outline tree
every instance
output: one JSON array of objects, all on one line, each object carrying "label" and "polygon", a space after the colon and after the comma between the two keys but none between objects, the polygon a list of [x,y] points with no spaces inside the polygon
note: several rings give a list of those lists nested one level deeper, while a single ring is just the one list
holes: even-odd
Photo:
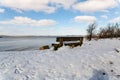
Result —
[{"label": "tree", "polygon": [[88,40],[91,41],[91,39],[95,30],[97,26],[97,24],[95,23],[91,23],[93,24],[89,24],[87,31],[88,35]]},{"label": "tree", "polygon": [[115,35],[116,39],[118,37],[120,37],[120,30],[119,26],[120,26],[117,22],[115,25]]},{"label": "tree", "polygon": [[120,31],[119,24],[117,23],[113,24],[109,24],[104,28],[100,28],[100,30],[98,34],[99,34],[99,38],[112,38],[117,37],[115,38],[120,37]]}]

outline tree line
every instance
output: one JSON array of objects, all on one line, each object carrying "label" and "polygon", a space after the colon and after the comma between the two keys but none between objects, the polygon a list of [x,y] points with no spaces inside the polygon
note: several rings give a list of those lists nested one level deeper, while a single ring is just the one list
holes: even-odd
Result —
[{"label": "tree line", "polygon": [[91,23],[93,24],[89,24],[88,29],[86,30],[88,34],[86,37],[88,40],[91,40],[91,38],[100,38],[98,39],[103,38],[116,38],[120,37],[120,24],[119,23],[109,24],[105,27],[103,28],[99,28],[99,29],[96,34],[96,32],[95,32],[98,25],[96,24],[98,23]]}]

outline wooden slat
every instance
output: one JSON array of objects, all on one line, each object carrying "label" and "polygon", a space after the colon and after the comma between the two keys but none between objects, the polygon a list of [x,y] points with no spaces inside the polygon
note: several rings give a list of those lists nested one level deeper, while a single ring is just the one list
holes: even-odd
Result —
[{"label": "wooden slat", "polygon": [[83,37],[57,37],[56,41],[58,42],[65,41],[77,41],[83,39]]}]

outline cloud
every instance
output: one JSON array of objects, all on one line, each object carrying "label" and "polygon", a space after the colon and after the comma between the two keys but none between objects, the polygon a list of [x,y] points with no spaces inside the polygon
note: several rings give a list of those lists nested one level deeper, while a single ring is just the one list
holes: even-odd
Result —
[{"label": "cloud", "polygon": [[74,18],[75,22],[77,22],[88,23],[92,23],[96,21],[97,20],[96,17],[92,16],[77,16]]},{"label": "cloud", "polygon": [[0,21],[0,24],[3,25],[17,25],[24,26],[22,25],[36,26],[51,26],[56,24],[56,21],[49,19],[35,20],[34,20],[30,18],[18,16],[19,17],[13,17],[15,18],[10,20],[4,21]]},{"label": "cloud", "polygon": [[67,9],[71,9],[72,6],[72,9],[77,10],[83,12],[90,12],[103,11],[107,11],[107,9],[116,7],[118,4],[120,0],[85,0],[84,2],[76,0],[34,0],[36,1],[32,0],[0,0],[0,5],[1,7],[5,7],[18,11],[18,12],[29,11],[43,12],[48,13],[54,13],[57,9],[63,7],[61,8]]},{"label": "cloud", "polygon": [[118,17],[117,17],[109,21],[111,23],[120,23],[120,16]]},{"label": "cloud", "polygon": [[83,12],[93,12],[106,10],[110,8],[113,8],[117,6],[118,4],[119,3],[115,0],[85,0],[87,1],[76,3],[77,4],[73,5],[73,9]]},{"label": "cloud", "polygon": [[47,13],[51,13],[55,11],[55,8],[50,6],[48,6],[49,2],[49,0],[34,0],[36,1],[32,0],[0,0],[0,5],[6,7],[16,10],[27,11],[32,10],[38,12],[38,11],[42,11]]},{"label": "cloud", "polygon": [[120,3],[120,0],[118,0],[119,1]]},{"label": "cloud", "polygon": [[0,7],[0,13],[4,13],[5,11],[5,9],[1,9]]},{"label": "cloud", "polygon": [[13,9],[14,10],[21,12],[22,11],[32,11],[30,10],[38,12],[52,13],[55,12],[56,9],[60,7],[62,7],[66,9],[69,9],[70,8],[72,4],[76,2],[76,0],[70,0],[72,1],[66,0],[34,0],[36,1],[32,0],[0,0],[0,6],[1,6]]},{"label": "cloud", "polygon": [[102,15],[99,17],[106,19],[109,17],[106,15]]},{"label": "cloud", "polygon": [[64,9],[69,9],[71,6],[72,5],[76,2],[78,1],[76,0],[51,0],[51,3],[54,3],[56,6],[66,8]]}]

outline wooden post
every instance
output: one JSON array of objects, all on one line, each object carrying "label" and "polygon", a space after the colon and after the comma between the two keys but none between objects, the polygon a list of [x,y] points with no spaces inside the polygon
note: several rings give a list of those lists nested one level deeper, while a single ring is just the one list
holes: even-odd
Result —
[{"label": "wooden post", "polygon": [[80,38],[80,47],[83,43],[83,38]]},{"label": "wooden post", "polygon": [[63,40],[64,39],[60,38],[60,45],[58,46],[62,47],[63,45]]}]

